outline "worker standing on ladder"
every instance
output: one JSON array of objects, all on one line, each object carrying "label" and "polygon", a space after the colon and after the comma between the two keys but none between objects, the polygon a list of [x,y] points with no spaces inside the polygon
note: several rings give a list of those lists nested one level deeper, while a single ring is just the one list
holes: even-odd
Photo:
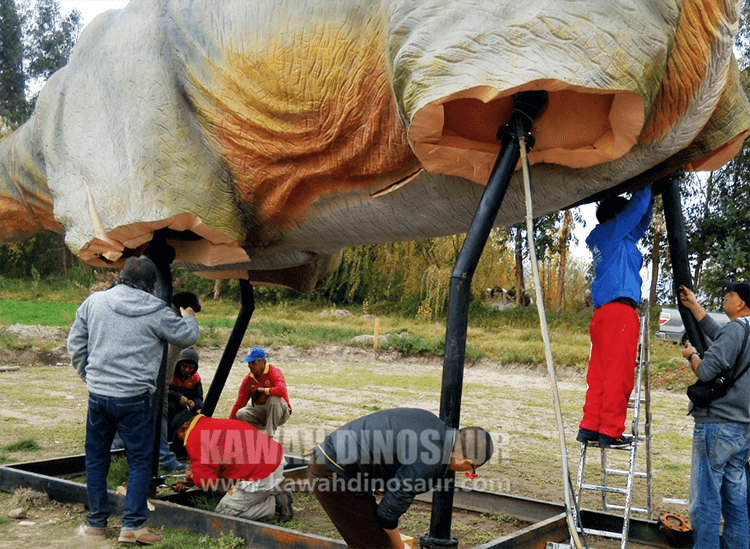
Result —
[{"label": "worker standing on ladder", "polygon": [[[694,416],[695,424],[693,438],[689,511],[694,540],[694,549],[746,549],[749,543],[746,464],[750,450],[750,372],[746,372],[728,389],[727,394],[712,401],[707,409],[691,406],[690,413]],[[693,371],[700,380],[709,381],[724,371],[734,377],[739,375],[750,360],[750,345],[745,344],[750,320],[750,283],[723,281],[727,292],[723,309],[731,321],[722,327],[706,314],[705,310],[698,304],[692,291],[680,286],[680,300],[693,314],[704,332],[713,342],[701,360],[692,344],[682,348],[682,355],[689,361]],[[723,541],[720,545],[720,527],[722,515],[724,519]]]},{"label": "worker standing on ladder", "polygon": [[598,223],[586,239],[586,244],[592,250],[595,276],[592,286],[592,297],[595,310],[590,326],[590,334],[592,345],[587,376],[588,387],[577,439],[581,443],[598,442],[599,446],[607,448],[628,445],[633,437],[623,436],[629,398],[634,386],[634,377],[639,331],[638,307],[641,297],[641,276],[642,256],[637,246],[638,241],[644,236],[650,224],[652,212],[651,187],[647,186],[636,191],[629,200],[621,196],[609,197],[601,201],[596,212]]}]

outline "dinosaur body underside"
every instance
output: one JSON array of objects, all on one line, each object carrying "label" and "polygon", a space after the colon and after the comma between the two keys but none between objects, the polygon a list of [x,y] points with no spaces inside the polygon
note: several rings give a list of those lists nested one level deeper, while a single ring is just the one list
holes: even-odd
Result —
[{"label": "dinosaur body underside", "polygon": [[[672,171],[716,169],[735,156],[750,128],[750,112],[733,52],[739,2],[708,0],[592,0],[576,2],[533,0],[522,3],[478,1],[261,0],[200,3],[187,0],[131,0],[126,8],[101,14],[84,30],[68,65],[52,76],[40,94],[33,117],[0,145],[0,242],[10,242],[44,230],[65,232],[67,245],[89,264],[114,266],[149,243],[156,231],[165,230],[181,264],[213,278],[246,278],[307,290],[335,267],[336,254],[345,246],[457,234],[467,230],[499,149],[496,130],[509,121],[512,95],[527,90],[547,90],[550,104],[533,127],[536,145],[530,154],[534,184],[534,209],[539,216],[608,192],[636,188]],[[519,222],[524,216],[523,191],[517,171],[498,216],[497,226]]]}]

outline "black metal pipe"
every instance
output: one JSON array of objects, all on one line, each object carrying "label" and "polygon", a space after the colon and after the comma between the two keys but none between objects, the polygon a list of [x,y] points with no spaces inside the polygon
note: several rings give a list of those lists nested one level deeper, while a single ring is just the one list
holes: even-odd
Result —
[{"label": "black metal pipe", "polygon": [[[144,252],[144,256],[152,260],[157,268],[158,276],[155,291],[156,296],[163,300],[168,304],[171,304],[173,284],[170,266],[175,258],[174,248],[166,243],[166,238],[163,232],[156,231],[150,244]],[[152,486],[158,483],[158,473],[162,427],[162,419],[165,396],[166,375],[169,343],[165,341],[163,345],[163,353],[156,381],[156,388],[152,397],[153,443],[152,468]]]},{"label": "black metal pipe", "polygon": [[214,412],[243,339],[255,308],[253,286],[246,280],[240,279],[241,308],[223,354],[204,401],[201,413],[211,417]]},{"label": "black metal pipe", "polygon": [[698,353],[702,358],[707,347],[705,337],[692,313],[681,304],[679,297],[679,286],[685,286],[693,291],[693,284],[690,271],[687,234],[681,205],[680,186],[680,175],[673,175],[666,178],[657,184],[662,190],[663,205],[670,253],[673,269],[673,290],[675,298],[688,338]]},{"label": "black metal pipe", "polygon": [[[481,198],[450,279],[449,301],[440,408],[440,417],[449,427],[457,429],[459,425],[468,318],[468,311],[472,278],[520,157],[520,147],[515,124],[516,117],[520,117],[527,143],[533,143],[530,133],[533,122],[547,104],[547,94],[543,91],[534,91],[515,95],[510,124],[499,128],[498,137],[501,141],[501,149]],[[456,547],[459,542],[450,536],[453,501],[454,473],[449,471],[433,498],[430,532],[420,538],[421,548]]]}]

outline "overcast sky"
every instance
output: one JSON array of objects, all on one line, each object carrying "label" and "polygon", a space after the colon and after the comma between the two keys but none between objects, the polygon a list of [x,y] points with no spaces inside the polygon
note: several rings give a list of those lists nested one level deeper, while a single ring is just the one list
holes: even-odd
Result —
[{"label": "overcast sky", "polygon": [[125,7],[129,1],[125,0],[60,0],[60,4],[62,13],[67,14],[75,8],[82,14],[84,26],[88,24],[97,14],[110,9],[119,9]]}]

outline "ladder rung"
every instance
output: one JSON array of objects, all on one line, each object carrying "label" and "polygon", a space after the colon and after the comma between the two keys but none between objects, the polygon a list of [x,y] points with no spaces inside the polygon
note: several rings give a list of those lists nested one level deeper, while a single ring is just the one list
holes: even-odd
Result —
[{"label": "ladder rung", "polygon": [[599,448],[603,450],[622,451],[626,451],[630,452],[632,444],[633,443],[622,446],[606,448],[599,447],[597,443],[581,443],[581,445],[585,445],[592,448]]},{"label": "ladder rung", "polygon": [[594,529],[584,528],[583,531],[586,535],[592,535],[601,537],[605,537],[613,539],[622,539],[623,535],[622,533]]},{"label": "ladder rung", "polygon": [[585,484],[581,484],[580,489],[583,490],[596,491],[626,495],[628,490],[622,488],[612,487],[599,485]]},{"label": "ladder rung", "polygon": [[[611,475],[615,476],[628,477],[630,472],[624,470],[614,469],[604,469],[605,473]],[[646,478],[646,472],[634,472],[634,478]]]},{"label": "ladder rung", "polygon": [[[624,511],[626,506],[617,504],[609,504],[606,506],[607,510],[617,510]],[[647,514],[648,510],[643,508],[635,507],[630,507],[630,512],[633,513]]]}]

